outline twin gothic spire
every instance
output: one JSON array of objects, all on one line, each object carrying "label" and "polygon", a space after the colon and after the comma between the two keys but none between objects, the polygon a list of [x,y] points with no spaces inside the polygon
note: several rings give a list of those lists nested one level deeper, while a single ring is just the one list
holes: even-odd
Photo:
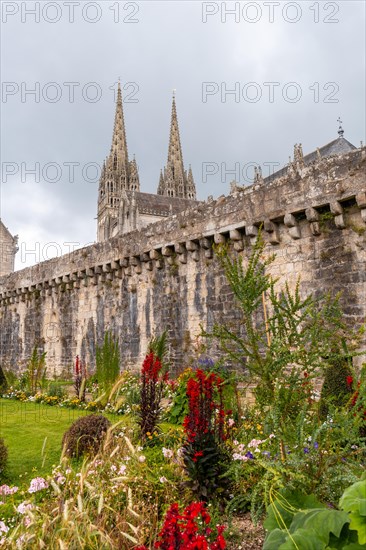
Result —
[{"label": "twin gothic spire", "polygon": [[[110,153],[104,164],[99,186],[99,201],[108,198],[110,207],[116,205],[122,191],[140,191],[138,168],[135,158],[129,162],[125,126],[123,113],[122,96],[120,83],[118,83],[116,109],[112,141]],[[175,99],[173,95],[170,133],[167,164],[160,176],[157,194],[173,197],[196,200],[196,191],[191,167],[187,172],[184,168]]]},{"label": "twin gothic spire", "polygon": [[[120,83],[118,83],[116,109],[112,141],[110,152],[104,163],[99,185],[98,204],[98,241],[103,241],[119,233],[125,225],[121,223],[121,212],[124,212],[125,203],[131,193],[140,192],[140,186],[138,168],[135,159],[129,160],[123,112],[122,96]],[[176,108],[175,97],[173,96],[171,123],[167,164],[160,176],[157,195],[150,195],[151,199],[160,195],[173,199],[179,198],[196,200],[196,191],[191,168],[186,172],[184,168]]]}]

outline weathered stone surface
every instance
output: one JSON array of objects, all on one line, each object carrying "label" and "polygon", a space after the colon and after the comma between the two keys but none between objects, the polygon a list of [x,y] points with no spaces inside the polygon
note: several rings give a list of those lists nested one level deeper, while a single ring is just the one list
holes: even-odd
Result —
[{"label": "weathered stone surface", "polygon": [[[232,195],[194,207],[141,230],[105,241],[0,278],[0,363],[14,369],[23,368],[36,342],[47,354],[49,374],[71,367],[76,353],[81,356],[90,369],[94,369],[96,345],[102,342],[105,330],[109,329],[119,335],[123,368],[136,368],[140,366],[151,336],[167,328],[171,359],[177,372],[186,366],[194,343],[201,331],[200,325],[210,329],[215,322],[224,322],[242,332],[241,315],[218,260],[210,246],[216,235],[223,235],[232,253],[248,259],[259,226],[263,226],[267,253],[277,255],[269,269],[278,280],[279,288],[287,281],[292,288],[301,275],[303,293],[342,292],[342,304],[350,326],[359,327],[366,317],[366,213],[364,206],[366,150],[356,150],[342,156],[328,157],[293,174],[237,191]],[[324,216],[336,202],[343,210],[334,217]],[[342,216],[342,231],[339,224],[338,216]],[[209,352],[214,357],[216,352],[213,347]]]}]

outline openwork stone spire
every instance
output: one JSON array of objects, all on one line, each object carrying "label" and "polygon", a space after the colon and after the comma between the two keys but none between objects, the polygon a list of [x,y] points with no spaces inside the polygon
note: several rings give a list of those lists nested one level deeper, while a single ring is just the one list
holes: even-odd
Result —
[{"label": "openwork stone spire", "polygon": [[118,83],[116,109],[112,141],[110,153],[104,164],[99,184],[98,207],[98,241],[107,240],[118,232],[119,210],[123,195],[127,191],[140,191],[138,168],[135,158],[129,162],[123,111],[122,96],[120,83]]},{"label": "openwork stone spire", "polygon": [[175,94],[173,95],[170,133],[167,164],[160,176],[157,194],[166,196],[190,199],[196,200],[196,190],[191,167],[188,173],[184,169],[182,149],[181,145],[176,107]]}]

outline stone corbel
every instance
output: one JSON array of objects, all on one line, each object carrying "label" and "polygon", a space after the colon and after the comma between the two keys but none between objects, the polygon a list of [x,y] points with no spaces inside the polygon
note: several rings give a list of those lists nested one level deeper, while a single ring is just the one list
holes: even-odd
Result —
[{"label": "stone corbel", "polygon": [[311,232],[313,236],[319,236],[321,233],[319,220],[320,216],[318,211],[311,207],[310,207],[305,210],[305,212],[306,218],[309,223]]},{"label": "stone corbel", "polygon": [[154,249],[150,251],[149,254],[151,260],[160,260],[161,258],[161,254],[158,252],[159,251]]},{"label": "stone corbel", "polygon": [[214,236],[214,243],[217,244],[225,244],[226,240],[226,237],[223,235],[219,233],[216,233]]},{"label": "stone corbel", "polygon": [[182,264],[186,264],[187,262],[187,251],[185,245],[181,243],[178,243],[174,245],[175,252],[178,256],[178,261]]},{"label": "stone corbel", "polygon": [[230,240],[233,241],[234,245],[234,250],[239,251],[237,252],[244,250],[244,244],[243,235],[239,230],[235,229],[231,230],[230,231]]},{"label": "stone corbel", "polygon": [[361,192],[356,195],[356,202],[361,211],[361,217],[364,223],[365,222],[366,224],[366,192]]},{"label": "stone corbel", "polygon": [[199,244],[193,241],[186,241],[186,249],[191,252],[191,256],[194,261],[199,261]]},{"label": "stone corbel", "polygon": [[204,253],[205,257],[209,259],[213,257],[212,240],[206,237],[203,237],[199,242],[200,246],[204,251]]},{"label": "stone corbel", "polygon": [[142,270],[142,268],[140,258],[136,256],[132,256],[130,259],[130,265],[134,267],[134,272],[137,274],[141,274]]},{"label": "stone corbel", "polygon": [[258,234],[259,231],[257,226],[253,225],[249,225],[245,227],[245,231],[246,235],[250,238],[250,242],[252,245],[255,244]]},{"label": "stone corbel", "polygon": [[341,204],[337,201],[332,201],[330,204],[330,208],[331,212],[335,215],[334,220],[335,226],[339,229],[344,229],[346,226],[344,220],[343,212],[343,208]]},{"label": "stone corbel", "polygon": [[301,234],[300,229],[298,222],[293,214],[289,213],[285,215],[284,220],[284,224],[289,230],[289,235],[290,235],[292,239],[296,240],[301,238]]},{"label": "stone corbel", "polygon": [[268,233],[268,237],[269,241],[272,245],[279,244],[280,242],[279,229],[277,224],[273,222],[268,219],[267,218],[264,222],[264,231]]}]

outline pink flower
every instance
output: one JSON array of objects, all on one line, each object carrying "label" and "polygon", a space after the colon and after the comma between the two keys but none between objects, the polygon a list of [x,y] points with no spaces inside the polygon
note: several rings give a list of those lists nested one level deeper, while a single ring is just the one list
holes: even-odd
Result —
[{"label": "pink flower", "polygon": [[32,509],[33,507],[33,505],[29,503],[24,502],[20,504],[19,504],[17,508],[17,512],[21,514],[25,514],[27,511]]},{"label": "pink flower", "polygon": [[18,491],[18,487],[15,486],[11,487],[7,486],[9,485],[3,485],[1,486],[0,487],[0,495],[11,495],[17,492]]},{"label": "pink flower", "polygon": [[29,493],[34,493],[48,488],[49,486],[45,479],[41,477],[38,477],[31,480],[29,489],[28,490]]},{"label": "pink flower", "polygon": [[117,472],[121,475],[124,475],[126,473],[126,469],[127,469],[126,465],[121,465],[119,471]]},{"label": "pink flower", "polygon": [[159,481],[161,482],[159,483],[163,483],[162,484],[168,481],[166,477],[165,476],[161,476],[163,477],[160,477]]},{"label": "pink flower", "polygon": [[141,463],[145,462],[146,458],[144,455],[140,455],[138,459],[140,463],[141,461]]},{"label": "pink flower", "polygon": [[9,529],[2,520],[1,522],[0,520],[0,533],[3,532],[3,533],[7,533],[9,530]]}]

